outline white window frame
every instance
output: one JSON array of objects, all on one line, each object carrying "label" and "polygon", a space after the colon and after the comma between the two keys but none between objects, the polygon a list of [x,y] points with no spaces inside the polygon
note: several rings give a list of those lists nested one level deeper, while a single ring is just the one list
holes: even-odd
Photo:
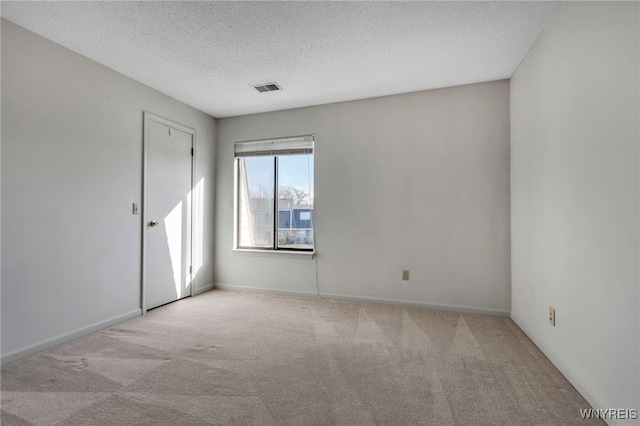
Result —
[{"label": "white window frame", "polygon": [[[314,256],[315,252],[315,220],[312,221],[312,230],[314,237],[313,248],[303,249],[286,247],[278,248],[277,243],[279,214],[278,203],[278,180],[277,157],[274,163],[275,170],[274,193],[274,211],[273,242],[272,247],[243,247],[239,245],[240,237],[239,219],[240,209],[239,191],[240,171],[240,165],[239,160],[244,157],[253,156],[269,156],[273,157],[314,153],[314,134],[261,140],[239,141],[234,143],[234,204],[233,227],[233,252],[257,254],[273,253]],[[292,212],[289,220],[293,221]]]}]

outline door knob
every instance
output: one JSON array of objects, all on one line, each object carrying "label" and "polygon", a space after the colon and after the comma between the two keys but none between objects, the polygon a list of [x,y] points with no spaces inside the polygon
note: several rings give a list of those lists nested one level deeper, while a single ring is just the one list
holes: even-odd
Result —
[{"label": "door knob", "polygon": [[155,227],[159,225],[159,222],[154,220],[153,220],[149,222],[149,226],[151,227]]}]

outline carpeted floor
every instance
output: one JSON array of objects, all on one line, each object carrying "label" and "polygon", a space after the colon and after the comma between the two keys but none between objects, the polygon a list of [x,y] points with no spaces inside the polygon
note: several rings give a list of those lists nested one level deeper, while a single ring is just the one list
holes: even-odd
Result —
[{"label": "carpeted floor", "polygon": [[605,424],[599,420],[581,420],[579,409],[590,406],[510,319],[390,306],[347,303],[217,290],[155,309],[146,315],[1,367],[1,425],[436,425],[562,425]]}]

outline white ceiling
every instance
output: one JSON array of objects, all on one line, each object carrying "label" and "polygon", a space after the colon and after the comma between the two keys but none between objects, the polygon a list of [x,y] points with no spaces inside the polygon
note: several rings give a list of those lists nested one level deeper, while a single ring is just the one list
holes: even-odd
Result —
[{"label": "white ceiling", "polygon": [[[215,117],[222,117],[285,109],[509,78],[550,20],[558,5],[554,2],[276,2],[163,2],[159,1],[131,2],[120,1],[40,2],[1,1],[1,15],[7,19]],[[275,81],[284,89],[280,92],[258,93],[252,85]]]}]

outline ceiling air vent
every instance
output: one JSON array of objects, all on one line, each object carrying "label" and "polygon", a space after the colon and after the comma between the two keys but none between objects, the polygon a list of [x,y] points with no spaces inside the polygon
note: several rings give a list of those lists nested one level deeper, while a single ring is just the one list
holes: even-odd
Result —
[{"label": "ceiling air vent", "polygon": [[283,90],[277,84],[272,82],[273,83],[269,83],[252,86],[259,92],[263,92],[276,91]]}]

